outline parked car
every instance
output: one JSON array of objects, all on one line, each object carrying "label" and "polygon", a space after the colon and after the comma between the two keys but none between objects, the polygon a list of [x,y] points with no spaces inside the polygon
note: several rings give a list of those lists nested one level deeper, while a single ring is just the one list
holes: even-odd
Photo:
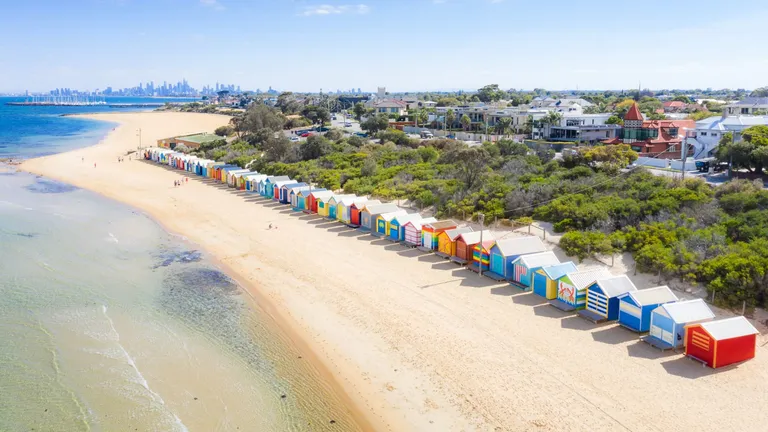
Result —
[{"label": "parked car", "polygon": [[289,139],[291,140],[289,141],[296,142],[300,140],[299,137],[293,136],[292,135]]},{"label": "parked car", "polygon": [[315,131],[320,132],[326,132],[330,129],[326,127],[317,127],[315,130]]},{"label": "parked car", "polygon": [[363,138],[367,138],[369,134],[361,132],[357,132],[353,134],[355,135]]},{"label": "parked car", "polygon": [[306,138],[315,134],[311,133],[312,132],[306,132],[300,135],[302,138]]},{"label": "parked car", "polygon": [[352,123],[350,122],[345,122],[344,126],[347,127],[352,127]]},{"label": "parked car", "polygon": [[427,139],[434,138],[434,136],[431,132],[427,130],[424,130],[420,132],[420,137],[423,139]]},{"label": "parked car", "polygon": [[332,120],[335,120],[333,121],[337,120],[337,116],[333,115],[335,116],[332,116]]}]

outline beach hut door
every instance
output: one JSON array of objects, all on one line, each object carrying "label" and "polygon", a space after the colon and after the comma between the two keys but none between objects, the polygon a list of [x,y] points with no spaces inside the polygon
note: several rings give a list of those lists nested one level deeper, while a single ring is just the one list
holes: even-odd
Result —
[{"label": "beach hut door", "polygon": [[606,296],[593,290],[588,290],[587,295],[587,308],[603,316],[608,317],[608,300]]}]

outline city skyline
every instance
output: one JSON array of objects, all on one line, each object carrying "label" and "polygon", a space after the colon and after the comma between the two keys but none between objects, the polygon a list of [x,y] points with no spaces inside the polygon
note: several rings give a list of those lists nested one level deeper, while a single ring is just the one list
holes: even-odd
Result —
[{"label": "city skyline", "polygon": [[[768,17],[768,7],[744,0],[735,0],[726,7],[713,0],[674,2],[646,0],[641,5],[594,0],[586,4],[557,0],[544,4],[523,4],[507,0],[363,0],[358,5],[334,0],[281,2],[228,0],[90,0],[66,5],[49,0],[8,4],[0,20],[0,57],[14,61],[0,71],[0,92],[40,92],[52,88],[127,88],[146,76],[182,76],[194,83],[236,82],[244,89],[271,87],[303,92],[336,89],[388,87],[398,92],[468,90],[495,82],[503,88],[604,89],[652,88],[754,88],[766,85],[762,72],[768,65],[768,54],[747,43],[734,43],[730,36],[761,25]],[[18,34],[25,34],[24,44],[12,42]],[[259,25],[237,25],[244,20],[252,20]],[[721,53],[718,60],[702,53]]]}]

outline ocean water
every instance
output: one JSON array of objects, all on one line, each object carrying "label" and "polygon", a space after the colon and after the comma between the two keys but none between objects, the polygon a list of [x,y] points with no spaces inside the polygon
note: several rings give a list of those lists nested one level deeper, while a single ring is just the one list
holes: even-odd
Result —
[{"label": "ocean water", "polygon": [[[168,233],[145,215],[129,207],[66,184],[15,171],[12,167],[0,165],[0,431],[338,431],[359,430],[341,399],[292,342],[259,307],[256,301],[220,270],[196,246]],[[81,135],[97,138],[110,128],[97,125],[62,125],[67,134],[63,144],[44,140],[44,149],[70,149],[74,142],[89,143]],[[27,149],[28,136],[0,142],[20,155],[38,154],[39,147]],[[29,127],[37,137],[53,135],[42,126]]]}]

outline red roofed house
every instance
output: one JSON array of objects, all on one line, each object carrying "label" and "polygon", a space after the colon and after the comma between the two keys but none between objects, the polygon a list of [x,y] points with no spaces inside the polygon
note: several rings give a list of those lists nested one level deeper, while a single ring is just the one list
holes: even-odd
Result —
[{"label": "red roofed house", "polygon": [[[602,142],[606,144],[629,144],[633,150],[637,151],[641,157],[652,157],[662,159],[680,159],[682,141],[684,136],[684,128],[695,130],[695,122],[691,120],[657,120],[645,121],[636,104],[633,104],[624,117],[624,125],[618,137]],[[692,147],[689,151],[690,156],[694,153]]]},{"label": "red roofed house", "polygon": [[405,115],[407,110],[407,103],[401,100],[390,99],[387,99],[374,103],[373,107],[374,107],[376,113],[396,114],[401,115]]},{"label": "red roofed house", "polygon": [[663,103],[663,107],[665,112],[680,112],[684,110],[687,106],[687,104],[681,101],[668,101]]}]

